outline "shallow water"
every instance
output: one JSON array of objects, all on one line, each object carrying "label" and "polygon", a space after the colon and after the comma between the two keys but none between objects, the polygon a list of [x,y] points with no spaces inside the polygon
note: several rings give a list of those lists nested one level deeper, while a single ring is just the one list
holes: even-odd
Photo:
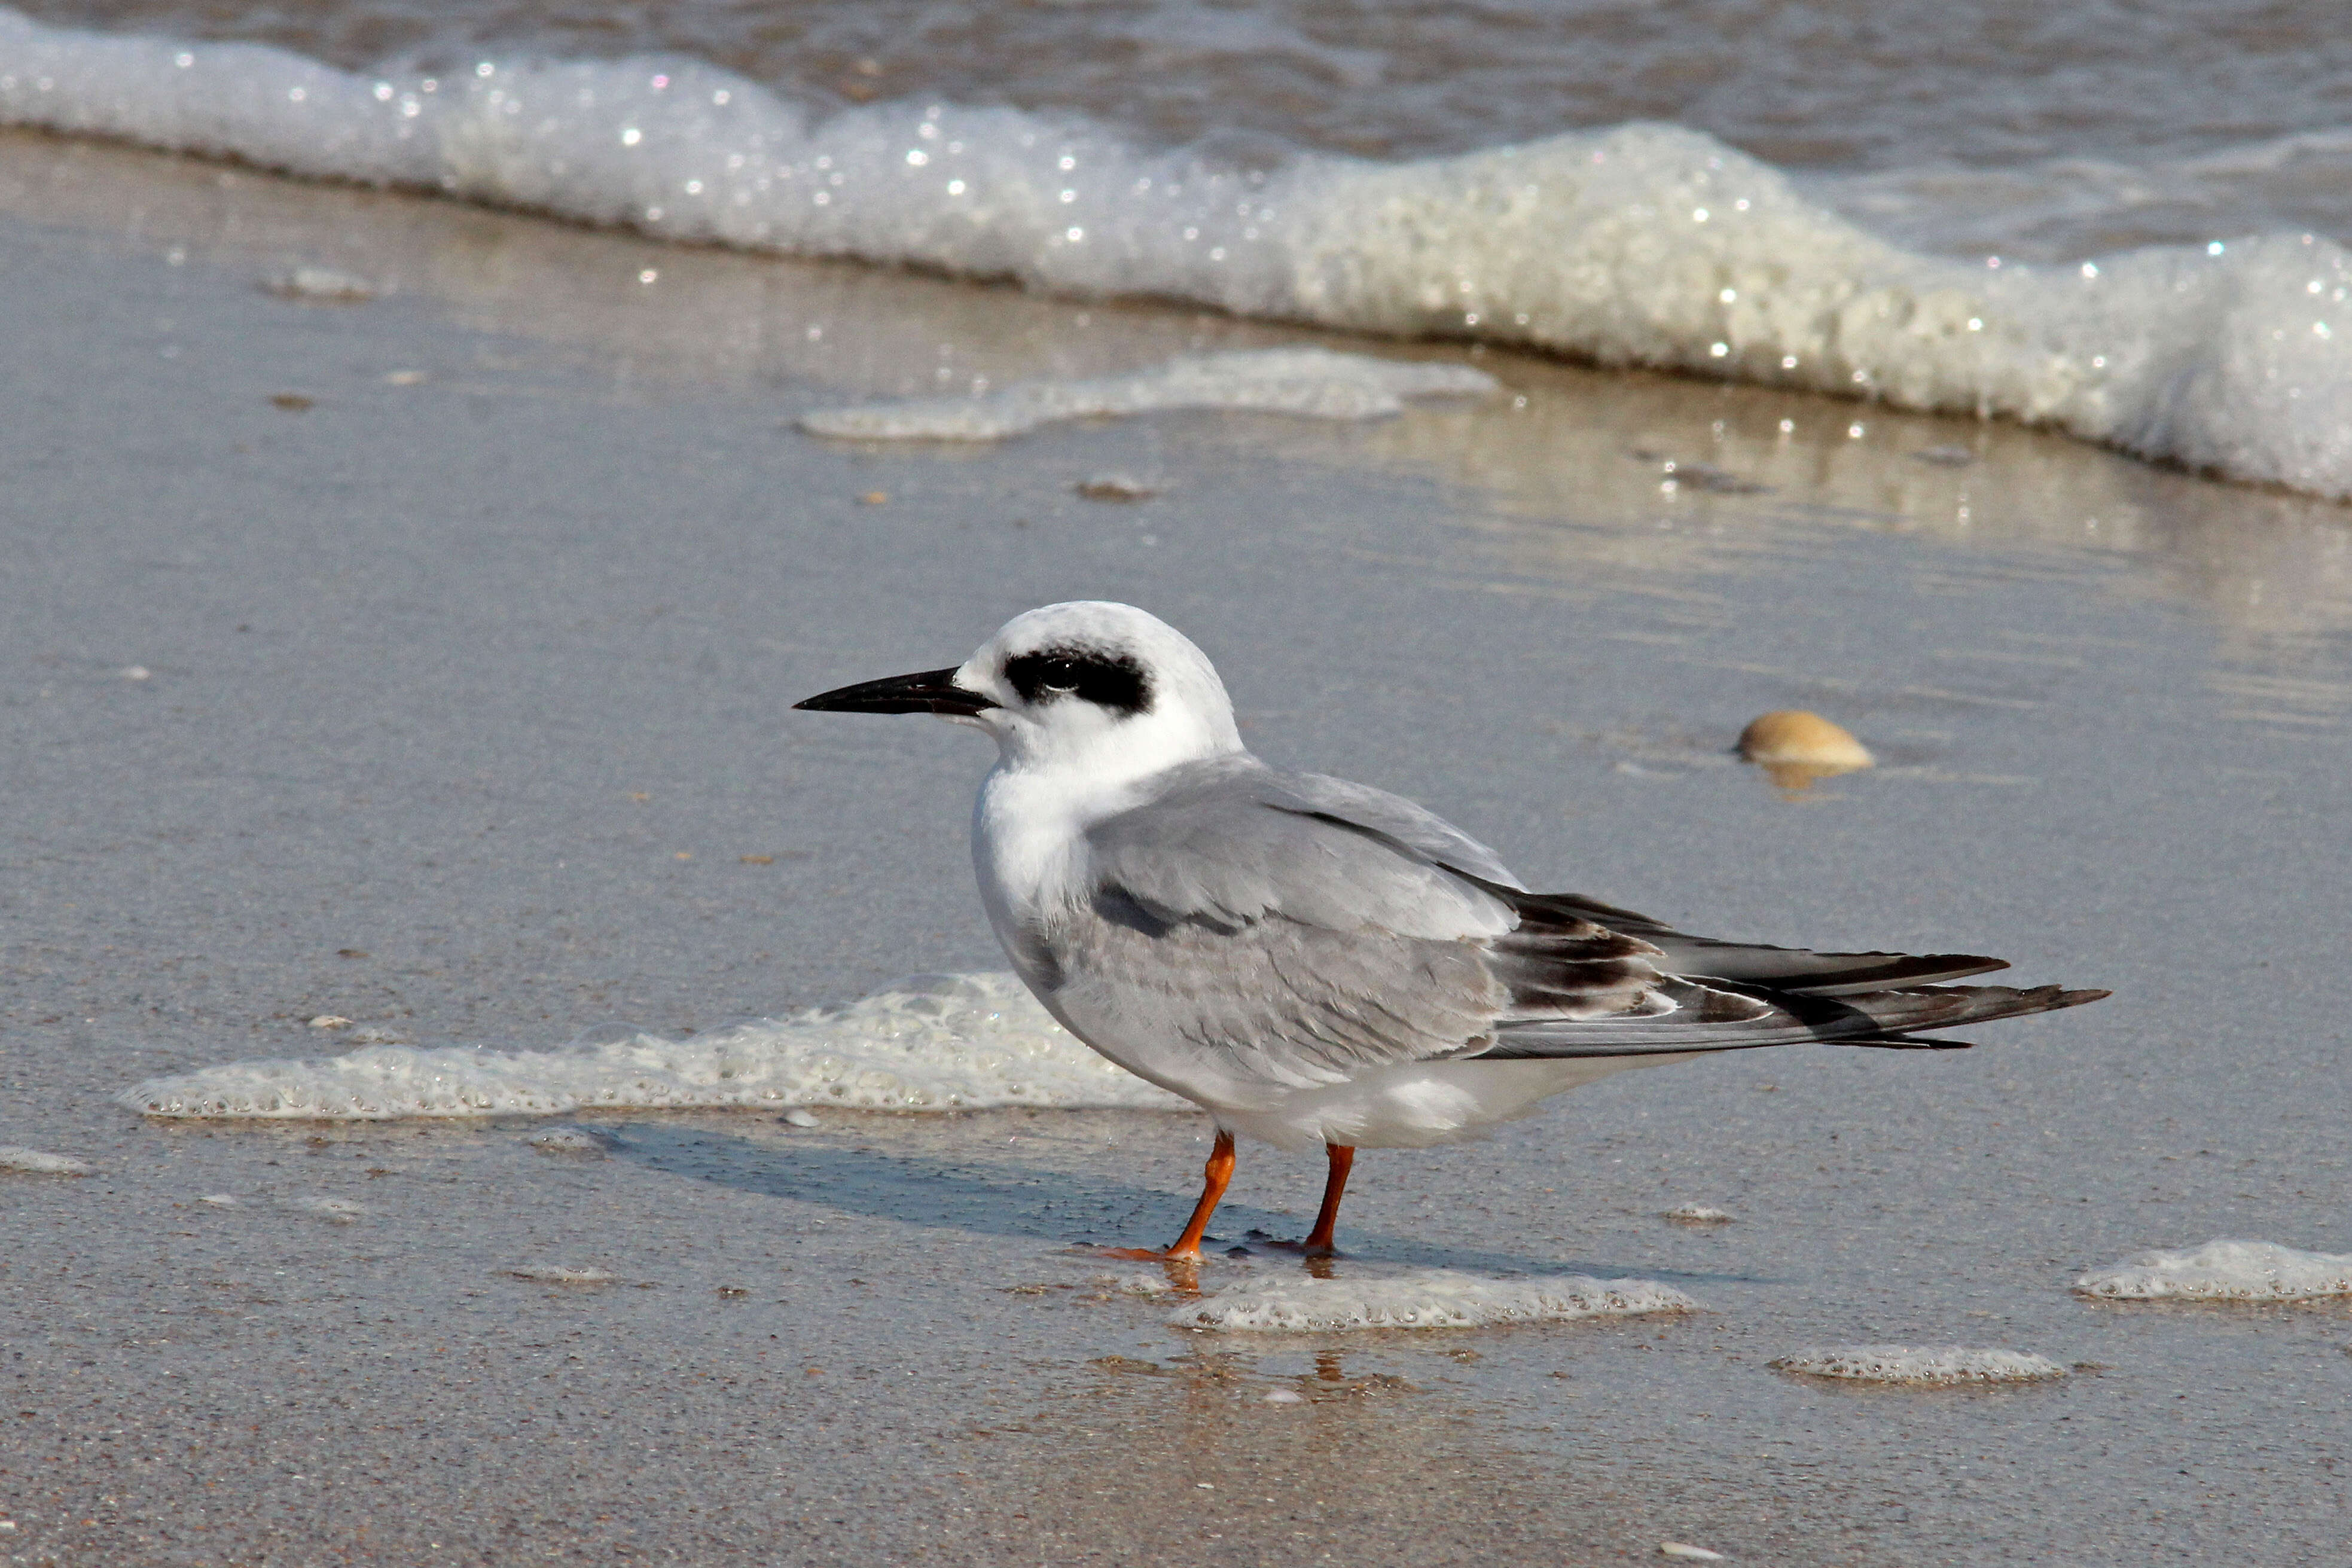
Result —
[{"label": "shallow water", "polygon": [[2352,120],[2344,75],[2351,57],[2332,6],[2311,3],[2264,5],[2259,17],[2221,18],[2194,3],[2053,8],[2016,3],[1759,5],[1753,0],[1672,0],[1667,4],[1352,5],[1325,0],[1149,0],[1087,6],[881,2],[851,7],[808,0],[667,0],[618,14],[509,0],[303,0],[295,4],[35,1],[17,8],[59,26],[271,44],[359,71],[397,61],[438,70],[470,66],[483,52],[567,58],[689,55],[821,103],[917,98],[1073,110],[1171,142],[1217,133],[1389,157],[1447,153],[1642,119],[1691,124],[1785,167],[1832,170],[2018,167],[2057,159],[2158,167],[2344,129]]},{"label": "shallow water", "polygon": [[[361,34],[399,32],[415,14],[320,9],[97,19],[186,25],[194,36],[50,25],[0,8],[0,123],[243,162],[302,176],[413,189],[691,243],[913,267],[1074,297],[1178,299],[1233,313],[1403,338],[1463,339],[2060,429],[2158,461],[2336,498],[2352,497],[2352,336],[2338,332],[2347,291],[2346,132],[2330,122],[2329,27],[2286,15],[2203,59],[2211,115],[2190,117],[2198,94],[2148,92],[2148,75],[2179,76],[2184,35],[2210,35],[2202,11],[2156,14],[2134,26],[2020,26],[2002,14],[1885,18],[1941,53],[1889,55],[1863,107],[1849,100],[1858,41],[1840,13],[1692,13],[1703,27],[1617,47],[1584,36],[1593,14],[1495,11],[1446,29],[1318,18],[1344,37],[1317,44],[1277,13],[1189,7],[1138,13],[930,13],[928,24],[980,34],[964,52],[992,90],[884,92],[879,60],[858,56],[840,93],[773,74],[771,47],[817,62],[797,21],[686,10],[571,52],[568,23],[520,8],[479,16],[402,58],[330,63],[316,49],[350,21]],[[1458,34],[1473,56],[1538,63],[1505,99],[1536,116],[1526,133],[1496,139],[1479,124],[1447,155],[1366,155],[1319,127],[1312,100],[1271,113],[1280,134],[1224,118],[1235,60],[1298,47],[1349,55],[1337,96],[1402,126],[1414,110],[1380,88],[1392,72],[1470,83],[1479,72],[1449,54]],[[1754,99],[1801,137],[1823,132],[1897,144],[1890,162],[1823,148],[1782,166],[1705,129],[1708,52],[1717,31],[1761,59],[1777,35],[1785,56],[1722,94],[1724,114]],[[1122,47],[1155,32],[1182,37],[1212,71],[1178,90],[1218,106],[1204,133],[1171,141],[1132,107],[1179,79]],[[1612,119],[1584,61],[1613,73],[1645,61],[1684,85],[1678,120]],[[1086,58],[1109,72],[1098,111],[990,68],[1005,55],[1064,68]],[[1949,75],[2001,79],[1979,58],[1996,36],[2037,87],[1955,116]],[[1994,123],[2049,145],[2028,162],[1977,144],[1958,123]],[[2237,110],[2246,79],[2280,108],[2257,125]]]},{"label": "shallow water", "polygon": [[[30,1561],[520,1560],[576,1550],[688,1563],[946,1561],[1652,1560],[1666,1540],[1772,1563],[2304,1562],[2346,1509],[2347,1308],[2095,1301],[2071,1288],[2090,1268],[2225,1236],[2344,1254],[2343,1034],[2330,989],[2346,919],[2348,536],[2336,507],[2190,478],[2034,433],[1460,350],[1505,391],[1363,425],[1202,414],[1049,428],[983,451],[821,443],[789,427],[805,410],[932,390],[944,345],[999,381],[1108,374],[1215,349],[1332,341],[1253,324],[712,252],[100,149],[20,138],[0,144],[0,232],[17,337],[0,453],[14,477],[2,744],[11,760],[3,1141],[89,1162],[89,1177],[5,1173],[18,1412],[0,1432],[13,1543]],[[1341,1242],[1384,1268],[1654,1280],[1708,1309],[1664,1318],[1264,1338],[1184,1331],[1074,1243],[1159,1241],[1181,1221],[1206,1139],[1192,1117],[1145,1112],[563,1114],[604,1157],[534,1147],[543,1120],[237,1125],[142,1121],[110,1099],[132,1081],[224,1061],[318,1054],[321,1016],[429,1047],[552,1047],[615,1016],[673,1036],[863,994],[907,971],[993,968],[961,837],[982,754],[947,726],[789,714],[809,690],[957,657],[1018,607],[1087,594],[1145,603],[1218,658],[1259,750],[1425,799],[1544,882],[1757,939],[2000,952],[2025,979],[2115,987],[2097,1006],[1987,1029],[1969,1053],[1771,1052],[1610,1079],[1481,1144],[1361,1161]],[[2012,1387],[1906,1390],[1788,1376],[1769,1363],[1823,1347],[1967,1346],[2047,1357],[2069,1375]],[[1848,725],[1881,763],[1788,797],[1725,753],[1749,717],[1796,705]],[[1218,1237],[1300,1229],[1320,1163],[1249,1148]],[[296,260],[353,268],[394,285],[368,305],[305,304],[256,286]],[[1202,1270],[1213,1291],[1300,1268],[1262,1249]],[[1107,470],[1150,479],[1154,500],[1107,505],[1072,488]]]}]

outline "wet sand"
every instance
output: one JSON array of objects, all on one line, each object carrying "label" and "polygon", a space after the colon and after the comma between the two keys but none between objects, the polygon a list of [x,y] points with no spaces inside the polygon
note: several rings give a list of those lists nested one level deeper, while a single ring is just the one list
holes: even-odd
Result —
[{"label": "wet sand", "polygon": [[[1358,427],[1219,415],[1059,428],[977,450],[831,446],[788,427],[804,409],[953,384],[1129,368],[1189,350],[1307,342],[1398,356],[1466,357],[1133,306],[1088,306],[872,270],[761,261],[95,147],[0,137],[0,248],[5,248],[8,885],[0,1140],[89,1160],[88,1178],[1,1175],[12,1396],[0,1428],[1,1552],[27,1563],[1636,1563],[1673,1540],[1770,1563],[2308,1563],[2346,1513],[2352,1327],[2346,1307],[2133,1307],[2071,1296],[2082,1268],[2224,1235],[2347,1251],[2342,1077],[2352,534],[2344,509],[2167,472],[2035,432],[1482,354],[1503,395]],[[1610,1079],[1479,1145],[1361,1160],[1342,1239],[1364,1258],[1469,1269],[1656,1279],[1709,1308],[1698,1316],[1473,1331],[1276,1336],[1186,1333],[1071,1242],[1164,1240],[1187,1207],[1206,1128],[1147,1113],[608,1116],[604,1158],[535,1152],[530,1121],[247,1125],[141,1122],[110,1100],[135,1079],[211,1062],[340,1049],[322,1014],[414,1043],[544,1047],[616,1017],[673,1033],[862,993],[908,971],[997,968],[961,841],[983,748],[944,725],[789,714],[793,699],[845,680],[954,661],[1015,610],[1074,595],[1127,598],[1167,616],[1217,658],[1259,752],[1412,795],[1498,846],[1524,874],[1708,931],[1780,942],[2000,952],[2025,981],[2114,987],[2097,1007],[1986,1028],[1974,1052],[1765,1052]],[[1792,1380],[1766,1363],[1812,1346],[1888,1342],[2003,1347],[2077,1368],[2047,1385],[1920,1393]],[[1816,708],[1860,734],[1882,766],[1787,797],[1727,753],[1748,718]],[[1320,1163],[1247,1148],[1220,1236],[1301,1228]],[[345,268],[383,286],[365,305],[299,303],[255,286],[298,262]],[[1143,503],[1090,502],[1072,487],[1116,471],[1160,489]],[[1297,1266],[1264,1254],[1211,1264],[1204,1283]],[[610,1272],[597,1286],[515,1277],[547,1265]],[[1705,1229],[1659,1217],[1689,1202],[1738,1216]]]}]

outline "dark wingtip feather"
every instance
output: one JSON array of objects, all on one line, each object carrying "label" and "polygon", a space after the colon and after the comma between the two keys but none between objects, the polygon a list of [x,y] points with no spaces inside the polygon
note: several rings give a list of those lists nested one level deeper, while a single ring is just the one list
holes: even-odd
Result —
[{"label": "dark wingtip feather", "polygon": [[[2105,989],[2065,990],[2054,984],[2011,994],[2004,1001],[1998,988],[1958,988],[1952,994],[1979,996],[1990,1005],[1968,1008],[1969,1016],[1955,1022],[1970,1022],[2025,1016],[2063,1009],[2100,1000],[2112,994]],[[1832,1038],[1825,1043],[1853,1047],[1914,1049],[1974,1049],[1973,1043],[1891,1031],[1880,1037]]]},{"label": "dark wingtip feather", "polygon": [[[1951,953],[1916,955],[1876,953],[1833,954],[1806,954],[1824,962],[1824,973],[1812,979],[1799,974],[1759,982],[1790,994],[1830,996],[1895,988],[1906,984],[1937,984],[2003,971],[2011,967],[2009,962],[1987,956]],[[1853,961],[1844,969],[1829,970],[1826,962],[1840,959]],[[1774,950],[1759,949],[1751,952],[1769,952]]]},{"label": "dark wingtip feather", "polygon": [[[2096,1001],[2108,993],[2049,985],[2030,989],[1991,986],[1895,988],[1843,997],[1811,996],[1748,986],[1736,994],[1769,1003],[1769,1011],[1758,1017],[1705,1022],[1688,1013],[1586,1020],[1540,1021],[1503,1026],[1481,1056],[1496,1059],[1676,1054],[1732,1050],[1810,1041],[1862,1047],[1941,1050],[1974,1048],[1970,1043],[1928,1035],[1929,1031],[2053,1011]],[[1709,988],[1694,982],[1668,981],[1686,1005]]]},{"label": "dark wingtip feather", "polygon": [[1879,1037],[1833,1038],[1822,1042],[1841,1047],[1918,1050],[1966,1050],[1977,1048],[1974,1042],[1935,1037],[1892,1035]]}]

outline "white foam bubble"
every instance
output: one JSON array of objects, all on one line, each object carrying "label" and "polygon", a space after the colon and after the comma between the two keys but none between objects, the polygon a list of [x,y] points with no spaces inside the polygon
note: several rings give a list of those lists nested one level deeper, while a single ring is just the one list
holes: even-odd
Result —
[{"label": "white foam bubble", "polygon": [[353,1223],[369,1213],[365,1205],[351,1200],[317,1196],[294,1199],[290,1206],[301,1211],[315,1215],[332,1224],[346,1225]]},{"label": "white foam bubble", "polygon": [[1847,1344],[1840,1350],[1811,1350],[1796,1356],[1780,1356],[1772,1365],[1784,1373],[1804,1373],[1805,1377],[1853,1377],[1860,1383],[1901,1383],[1916,1387],[1948,1387],[1956,1383],[2038,1383],[2045,1377],[2065,1377],[2065,1369],[2047,1358],[2012,1350],[1973,1350],[1964,1344]]},{"label": "white foam bubble", "polygon": [[526,1265],[501,1270],[509,1277],[531,1282],[572,1286],[599,1286],[616,1282],[619,1277],[608,1270],[593,1267],[573,1267],[556,1265]]},{"label": "white foam bubble", "polygon": [[2189,1300],[2260,1301],[2304,1300],[2352,1294],[2352,1255],[2333,1255],[2300,1250],[2271,1242],[2216,1239],[2198,1247],[2177,1251],[2149,1250],[2120,1263],[2085,1272],[2074,1281],[2074,1290],[2087,1296],[2116,1300]]},{"label": "white foam bubble", "polygon": [[264,279],[263,289],[284,297],[333,303],[361,303],[374,298],[375,289],[368,280],[343,271],[306,264]]},{"label": "white foam bubble", "polygon": [[894,1110],[948,1110],[1011,1106],[1176,1110],[1189,1106],[1098,1057],[1059,1027],[1012,974],[918,975],[858,1002],[675,1040],[643,1033],[588,1046],[523,1051],[378,1046],[331,1058],[236,1062],[140,1083],[118,1097],[121,1105],[162,1117],[361,1120],[566,1113],[581,1110],[818,1106]]},{"label": "white foam bubble", "polygon": [[1664,1212],[1663,1217],[1678,1224],[1701,1226],[1717,1226],[1732,1223],[1736,1217],[1728,1212],[1719,1208],[1697,1204],[1686,1204]]},{"label": "white foam bubble", "polygon": [[346,73],[278,49],[51,28],[0,9],[0,122],[117,137],[316,175],[423,188],[695,242],[917,265],[1080,295],[1146,294],[1350,329],[1507,341],[1614,364],[1645,364],[2048,425],[2151,457],[2336,497],[2352,491],[2352,258],[2334,242],[2298,234],[2134,251],[2092,263],[1990,266],[1907,253],[1801,192],[1781,173],[1699,132],[1644,123],[1396,164],[1303,152],[1255,166],[1208,150],[1150,151],[1071,116],[920,102],[862,105],[824,120],[747,79],[690,60],[486,61],[448,78]]},{"label": "white foam bubble", "polygon": [[1486,374],[1456,363],[1401,362],[1311,348],[1235,351],[1179,358],[1131,374],[1098,378],[1036,381],[971,397],[893,402],[808,413],[799,420],[802,428],[826,437],[871,439],[992,440],[1023,433],[1052,422],[1174,410],[1242,410],[1349,421],[1382,417],[1401,413],[1407,398],[1490,394],[1498,384]]},{"label": "white foam bubble", "polygon": [[605,1140],[589,1130],[574,1126],[564,1125],[544,1129],[531,1133],[524,1141],[529,1147],[542,1153],[601,1157],[606,1152]]},{"label": "white foam bubble", "polygon": [[2011,1351],[1955,1346],[1927,1347],[1871,1345],[1815,1350],[1773,1361],[1769,1364],[1779,1370],[1813,1376],[1917,1386],[1947,1386],[1955,1384],[2038,1381],[2065,1376],[2065,1368],[2040,1355]]},{"label": "white foam bubble", "polygon": [[1446,1269],[1384,1268],[1354,1263],[1332,1279],[1291,1275],[1247,1280],[1188,1304],[1167,1320],[1176,1327],[1222,1331],[1305,1331],[1377,1328],[1457,1328],[1703,1310],[1691,1298],[1666,1286],[1641,1279],[1600,1279],[1580,1276],[1497,1278]]},{"label": "white foam bubble", "polygon": [[2352,489],[2352,348],[2334,326],[2352,281],[2352,258],[2333,243],[2287,235],[2207,248],[2150,248],[2082,265],[1971,264],[1903,252],[1803,197],[1780,173],[1690,131],[1636,126],[1328,179],[1317,203],[1318,232],[1330,237],[1301,279],[1310,316],[1394,332],[1469,331],[1620,363],[1642,363],[1872,398],[1912,408],[2014,417],[2187,465],[2339,495]]},{"label": "white foam bubble", "polygon": [[94,1173],[94,1167],[88,1163],[73,1157],[16,1145],[0,1145],[0,1170],[29,1174],[86,1176]]}]

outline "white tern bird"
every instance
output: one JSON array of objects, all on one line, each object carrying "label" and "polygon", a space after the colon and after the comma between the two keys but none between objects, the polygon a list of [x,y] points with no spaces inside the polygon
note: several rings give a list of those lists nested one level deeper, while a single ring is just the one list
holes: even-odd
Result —
[{"label": "white tern bird", "polygon": [[847,686],[796,704],[818,711],[934,714],[992,734],[1001,753],[979,791],[971,835],[982,900],[1013,966],[1057,1021],[1106,1058],[1207,1109],[1217,1127],[1199,1205],[1172,1247],[1127,1256],[1193,1259],[1232,1173],[1235,1133],[1328,1152],[1328,1182],[1305,1250],[1328,1254],[1355,1149],[1438,1144],[1528,1113],[1547,1097],[1617,1071],[1717,1051],[1817,1041],[1848,1046],[1964,1048],[1916,1032],[2077,1005],[2106,992],[1937,984],[2008,965],[1975,955],[1815,952],[1702,938],[1576,895],[1530,893],[1488,848],[1415,804],[1360,784],[1271,768],[1242,745],[1226,690],[1207,657],[1163,621],[1125,604],[1074,601],[1019,615],[961,666]]}]

